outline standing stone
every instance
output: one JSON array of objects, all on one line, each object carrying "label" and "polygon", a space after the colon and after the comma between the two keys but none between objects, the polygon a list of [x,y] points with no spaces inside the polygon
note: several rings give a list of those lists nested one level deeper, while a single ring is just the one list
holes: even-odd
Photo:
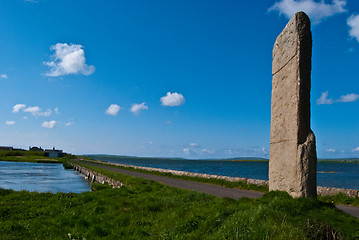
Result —
[{"label": "standing stone", "polygon": [[298,12],[288,23],[280,35],[278,36],[274,45],[273,54],[272,72],[273,76],[272,87],[271,114],[270,147],[269,176],[269,190],[287,191],[292,197],[316,197],[316,169],[317,161],[315,141],[315,137],[310,127],[310,102],[312,41],[309,17],[303,12]]}]

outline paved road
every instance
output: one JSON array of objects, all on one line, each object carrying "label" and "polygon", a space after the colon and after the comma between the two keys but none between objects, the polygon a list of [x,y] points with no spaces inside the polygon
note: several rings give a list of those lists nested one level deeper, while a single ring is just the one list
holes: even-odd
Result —
[{"label": "paved road", "polygon": [[[253,191],[243,190],[231,188],[228,188],[216,185],[196,182],[160,176],[142,173],[133,171],[125,170],[119,168],[107,166],[99,164],[92,163],[86,162],[81,162],[86,164],[102,168],[106,170],[117,172],[123,174],[146,179],[156,181],[169,186],[190,190],[194,191],[201,192],[219,197],[226,197],[234,199],[237,199],[245,197],[252,198],[260,198],[264,193]],[[348,206],[342,205],[336,205],[336,207],[344,212],[353,216],[359,219],[359,208],[355,207]]]},{"label": "paved road", "polygon": [[344,212],[353,216],[359,219],[359,208],[350,206],[342,205],[336,205],[336,207]]}]

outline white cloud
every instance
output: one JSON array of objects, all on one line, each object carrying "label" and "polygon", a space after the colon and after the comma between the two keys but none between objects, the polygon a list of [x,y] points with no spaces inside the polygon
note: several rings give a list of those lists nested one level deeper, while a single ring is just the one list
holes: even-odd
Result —
[{"label": "white cloud", "polygon": [[8,125],[14,125],[15,123],[15,121],[9,120],[5,122],[7,126]]},{"label": "white cloud", "polygon": [[327,149],[324,151],[329,152],[333,153],[337,151],[334,149]]},{"label": "white cloud", "polygon": [[328,91],[324,92],[323,92],[320,98],[316,100],[317,105],[327,104],[327,105],[335,103],[334,102],[334,100],[332,99],[328,99]]},{"label": "white cloud", "polygon": [[356,152],[358,151],[359,153],[359,146],[351,151]]},{"label": "white cloud", "polygon": [[66,124],[65,122],[65,126],[71,126],[75,124],[71,122],[67,122]]},{"label": "white cloud", "polygon": [[54,110],[56,114],[59,114],[59,109],[56,107]]},{"label": "white cloud", "polygon": [[341,98],[336,101],[338,102],[353,102],[359,99],[359,95],[357,94],[351,93],[353,94],[349,94],[339,97]]},{"label": "white cloud", "polygon": [[285,15],[289,19],[293,17],[296,12],[302,11],[309,15],[313,22],[314,23],[318,23],[325,18],[330,17],[337,14],[346,12],[345,6],[346,4],[346,0],[333,0],[331,4],[327,3],[323,0],[319,1],[309,0],[280,0],[273,5],[268,11],[277,11],[281,14]]},{"label": "white cloud", "polygon": [[26,106],[25,104],[17,104],[13,106],[13,110],[12,111],[13,113],[17,113],[21,110],[27,107]]},{"label": "white cloud", "polygon": [[189,146],[192,147],[196,148],[200,148],[200,145],[197,143],[190,143]]},{"label": "white cloud", "polygon": [[51,129],[55,127],[57,123],[57,121],[53,120],[51,121],[44,121],[41,126],[45,128],[49,128]]},{"label": "white cloud", "polygon": [[184,104],[185,100],[184,96],[183,95],[176,92],[175,93],[167,92],[167,95],[161,98],[160,100],[163,106],[178,106]]},{"label": "white cloud", "polygon": [[203,156],[212,155],[217,152],[215,150],[211,150],[206,148],[203,148],[200,144],[196,143],[191,143],[189,144],[184,146],[183,150],[184,154],[192,156]]},{"label": "white cloud", "polygon": [[190,149],[188,148],[184,148],[183,151],[185,154],[190,154]]},{"label": "white cloud", "polygon": [[8,78],[7,74],[2,74],[1,73],[0,78],[7,79]]},{"label": "white cloud", "polygon": [[42,111],[42,109],[40,107],[36,106],[32,107],[28,107],[23,110],[25,112],[30,113],[34,116],[42,116],[47,117],[51,115],[52,114],[52,110],[50,109],[45,110],[47,111]]},{"label": "white cloud", "polygon": [[356,38],[356,39],[359,43],[359,14],[355,15],[354,13],[351,17],[348,18],[347,23],[350,28],[349,33],[351,37]]},{"label": "white cloud", "polygon": [[336,100],[330,99],[328,97],[328,91],[324,92],[323,92],[320,98],[316,100],[317,105],[326,104],[332,104],[336,102],[353,102],[359,99],[359,95],[353,93],[341,96],[340,98]]},{"label": "white cloud", "polygon": [[200,151],[204,152],[202,153],[213,154],[217,151],[213,150],[209,150],[205,148]]},{"label": "white cloud", "polygon": [[132,104],[131,110],[130,111],[136,115],[137,115],[143,110],[147,110],[148,108],[149,107],[145,105],[145,101],[144,103],[138,104]]},{"label": "white cloud", "polygon": [[106,114],[114,116],[116,116],[121,109],[122,108],[118,105],[116,104],[112,104],[107,108],[106,113]]},{"label": "white cloud", "polygon": [[92,74],[95,70],[94,66],[90,66],[85,63],[86,61],[84,51],[82,45],[74,44],[61,43],[57,43],[57,44],[50,47],[50,49],[56,51],[52,56],[54,60],[49,62],[44,62],[44,64],[50,67],[50,72],[46,73],[47,76],[54,77],[65,75],[74,74],[81,74],[88,75]]},{"label": "white cloud", "polygon": [[[29,113],[36,117],[36,116],[40,116],[47,117],[51,116],[52,112],[52,110],[50,109],[46,109],[48,110],[44,111],[38,106],[30,106],[28,107],[24,104],[17,104],[13,106],[13,110],[12,111],[13,113],[17,113],[21,111],[21,110],[26,113]],[[58,108],[55,108],[55,111],[58,115],[59,113],[59,112]],[[24,118],[25,120],[25,117]]]}]

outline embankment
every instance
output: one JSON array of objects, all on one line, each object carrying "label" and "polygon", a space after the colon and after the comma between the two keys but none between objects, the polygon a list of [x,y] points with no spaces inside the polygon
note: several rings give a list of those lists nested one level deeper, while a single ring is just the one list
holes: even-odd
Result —
[{"label": "embankment", "polygon": [[123,182],[122,184],[121,182],[110,178],[106,176],[81,166],[69,161],[68,163],[73,166],[75,170],[82,174],[85,178],[93,182],[101,183],[102,184],[107,183],[115,188],[119,188],[119,187],[123,186]]}]

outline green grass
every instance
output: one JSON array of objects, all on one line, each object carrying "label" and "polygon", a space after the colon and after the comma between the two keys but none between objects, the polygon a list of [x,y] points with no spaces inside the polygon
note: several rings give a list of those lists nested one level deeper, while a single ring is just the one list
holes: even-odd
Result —
[{"label": "green grass", "polygon": [[332,196],[318,196],[318,199],[321,201],[329,203],[339,204],[348,205],[352,206],[359,207],[359,198],[357,197],[350,197],[342,193],[337,194]]},{"label": "green grass", "polygon": [[359,220],[343,213],[336,209],[333,204],[321,202],[315,199],[292,199],[288,194],[281,192],[269,192],[259,199],[251,199],[245,198],[237,201],[225,198],[219,198],[204,194],[174,188],[162,185],[155,182],[132,177],[90,166],[86,166],[89,168],[123,182],[125,186],[115,190],[105,185],[93,184],[94,192],[87,192],[79,194],[21,192],[0,189],[0,233],[1,239],[66,239],[71,235],[71,239],[248,239],[352,239],[359,238]]},{"label": "green grass", "polygon": [[[329,199],[325,202],[314,199],[292,199],[288,194],[281,192],[269,192],[259,199],[250,199],[246,198],[238,200],[227,199],[165,186],[154,182],[112,172],[84,164],[80,164],[122,182],[126,185],[118,189],[113,189],[106,185],[93,184],[94,191],[80,194],[68,193],[41,193],[0,189],[0,239],[155,239],[359,239],[359,220],[336,209]],[[343,201],[348,200],[343,196]]]},{"label": "green grass", "polygon": [[70,233],[72,239],[223,239],[325,239],[329,236],[333,235],[347,239],[354,239],[359,236],[358,220],[340,212],[332,204],[328,204],[312,199],[292,199],[288,194],[281,192],[270,192],[260,199],[242,199],[237,201],[224,198],[219,198],[199,193],[172,188],[150,181],[135,178],[103,170],[102,172],[123,182],[126,186],[119,189],[112,189],[105,185],[94,184],[95,192],[87,192],[80,194],[63,194],[19,192],[8,190],[0,190],[0,236],[4,239],[66,239]]}]

